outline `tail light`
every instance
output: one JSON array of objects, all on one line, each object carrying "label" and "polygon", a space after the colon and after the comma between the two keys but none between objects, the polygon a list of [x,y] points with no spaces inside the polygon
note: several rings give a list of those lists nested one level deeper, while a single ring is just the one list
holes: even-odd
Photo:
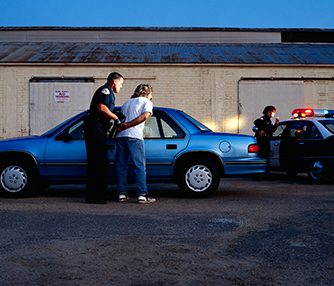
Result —
[{"label": "tail light", "polygon": [[258,144],[252,144],[248,146],[248,153],[258,153],[259,151],[259,149]]}]

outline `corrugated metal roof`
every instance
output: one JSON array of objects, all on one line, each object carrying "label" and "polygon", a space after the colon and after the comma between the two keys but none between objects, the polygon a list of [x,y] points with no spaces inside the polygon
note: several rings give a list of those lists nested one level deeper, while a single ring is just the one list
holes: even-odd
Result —
[{"label": "corrugated metal roof", "polygon": [[190,63],[231,64],[334,64],[334,44],[189,44],[125,43],[93,43],[38,42],[0,42],[0,63]]}]

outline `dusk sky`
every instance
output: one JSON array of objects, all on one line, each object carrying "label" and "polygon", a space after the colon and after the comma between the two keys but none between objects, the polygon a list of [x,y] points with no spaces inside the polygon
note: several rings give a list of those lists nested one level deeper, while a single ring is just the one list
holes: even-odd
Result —
[{"label": "dusk sky", "polygon": [[78,27],[197,27],[244,28],[334,28],[334,0],[265,0],[253,0],[249,1],[237,0],[208,0],[204,1],[194,0],[132,0],[112,1],[98,0],[94,1],[86,0],[77,1],[67,0],[50,1],[40,0],[18,0],[14,1],[1,1],[0,8],[0,26],[4,27],[43,26]]}]

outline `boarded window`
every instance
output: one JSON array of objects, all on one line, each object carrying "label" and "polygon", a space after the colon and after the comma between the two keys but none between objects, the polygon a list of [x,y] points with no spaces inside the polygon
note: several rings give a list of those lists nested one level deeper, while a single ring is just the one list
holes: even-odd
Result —
[{"label": "boarded window", "polygon": [[40,135],[58,124],[82,111],[87,110],[89,107],[92,96],[94,92],[94,82],[93,78],[34,78],[30,80],[30,114],[29,118],[30,132],[31,135]]},{"label": "boarded window", "polygon": [[[291,113],[294,108],[304,107],[304,85],[303,81],[263,81],[259,80],[253,81],[248,80],[246,81],[240,81],[239,86],[239,133],[244,134],[255,135],[252,131],[253,125],[254,127],[253,121],[261,116],[264,108],[268,105],[273,105],[277,109],[275,117],[279,116],[281,120],[291,119]],[[272,123],[274,123],[274,119],[272,119]]]}]

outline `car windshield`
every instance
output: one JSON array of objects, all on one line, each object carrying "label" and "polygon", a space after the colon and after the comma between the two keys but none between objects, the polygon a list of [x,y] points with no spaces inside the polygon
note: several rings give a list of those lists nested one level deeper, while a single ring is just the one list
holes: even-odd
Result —
[{"label": "car windshield", "polygon": [[334,134],[334,120],[322,120],[320,121],[319,121],[322,125],[326,127],[326,129],[330,131],[330,132]]},{"label": "car windshield", "polygon": [[187,114],[181,111],[178,112],[189,121],[202,132],[211,132],[211,130],[201,123],[199,122],[198,121]]}]

